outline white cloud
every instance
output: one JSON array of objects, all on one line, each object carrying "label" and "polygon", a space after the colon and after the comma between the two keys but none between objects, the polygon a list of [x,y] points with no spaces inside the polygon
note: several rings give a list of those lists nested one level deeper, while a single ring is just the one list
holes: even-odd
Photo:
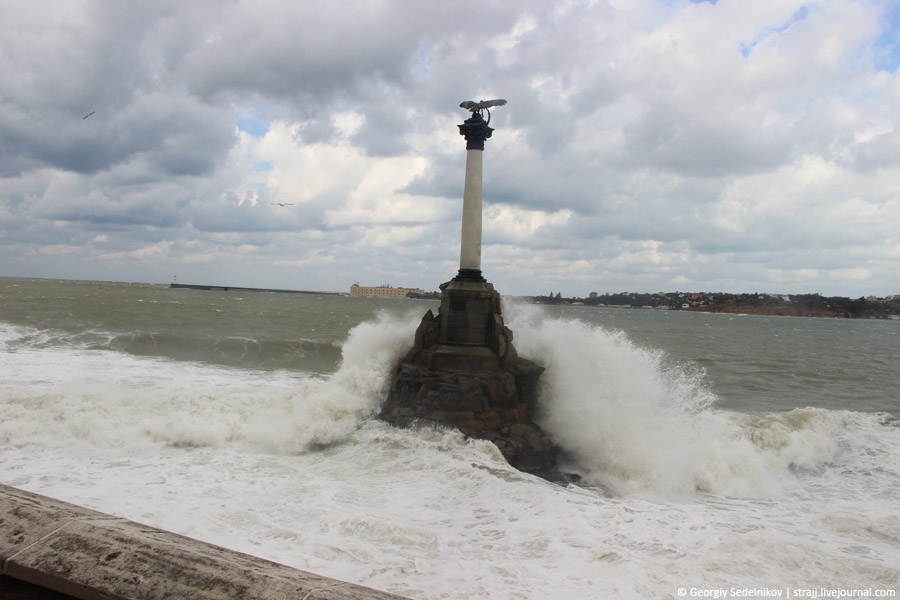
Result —
[{"label": "white cloud", "polygon": [[173,274],[236,285],[345,289],[354,280],[433,288],[455,274],[465,149],[456,127],[467,115],[456,107],[461,100],[505,96],[510,104],[492,112],[495,132],[485,151],[485,273],[503,293],[526,293],[685,289],[802,292],[850,295],[898,293],[900,215],[900,80],[886,40],[895,35],[886,4],[875,0],[666,2],[522,2],[483,5],[476,20],[459,5],[396,2],[308,4],[279,0],[150,4],[127,8],[101,0],[29,5],[0,0],[0,69],[5,74],[0,107],[0,223],[5,275],[168,281]]}]

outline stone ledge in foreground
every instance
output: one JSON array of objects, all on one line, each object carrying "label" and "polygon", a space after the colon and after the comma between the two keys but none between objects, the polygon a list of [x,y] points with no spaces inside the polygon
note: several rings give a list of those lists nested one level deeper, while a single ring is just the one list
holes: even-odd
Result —
[{"label": "stone ledge in foreground", "polygon": [[399,596],[305,572],[272,562],[7,486],[0,486],[0,598],[57,598],[142,600],[180,598],[205,599],[403,600]]}]

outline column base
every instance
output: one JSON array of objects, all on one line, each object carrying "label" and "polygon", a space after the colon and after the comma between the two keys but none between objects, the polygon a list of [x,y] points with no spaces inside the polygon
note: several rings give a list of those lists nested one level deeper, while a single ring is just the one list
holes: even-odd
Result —
[{"label": "column base", "polygon": [[483,277],[481,269],[464,269],[460,268],[457,275],[453,280],[456,281],[465,281],[484,282],[487,280]]}]

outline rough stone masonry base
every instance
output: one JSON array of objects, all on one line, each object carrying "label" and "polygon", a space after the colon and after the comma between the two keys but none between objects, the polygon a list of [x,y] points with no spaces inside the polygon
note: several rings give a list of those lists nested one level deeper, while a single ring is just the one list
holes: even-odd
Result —
[{"label": "rough stone masonry base", "polygon": [[557,450],[551,441],[532,420],[536,409],[538,381],[544,369],[531,361],[519,357],[512,343],[512,332],[504,325],[500,312],[500,298],[489,283],[450,282],[444,286],[440,312],[436,317],[430,309],[423,318],[416,332],[413,346],[396,366],[389,395],[380,415],[383,419],[398,426],[433,425],[457,428],[467,436],[492,441],[511,465],[521,470],[544,475],[555,471]]}]

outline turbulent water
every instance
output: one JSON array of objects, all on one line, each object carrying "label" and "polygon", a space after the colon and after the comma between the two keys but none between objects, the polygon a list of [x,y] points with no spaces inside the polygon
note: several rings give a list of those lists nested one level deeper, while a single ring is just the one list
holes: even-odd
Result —
[{"label": "turbulent water", "polygon": [[433,302],[309,295],[172,290],[164,286],[0,278],[0,482],[131,519],[310,571],[416,598],[678,598],[729,590],[731,596],[754,591],[896,591],[900,586],[900,371],[900,323],[563,307],[503,306],[520,354],[544,365],[539,422],[566,453],[565,466],[582,477],[578,485],[561,486],[512,470],[492,444],[440,430],[397,430],[375,420],[393,362],[411,343],[415,326]]}]

